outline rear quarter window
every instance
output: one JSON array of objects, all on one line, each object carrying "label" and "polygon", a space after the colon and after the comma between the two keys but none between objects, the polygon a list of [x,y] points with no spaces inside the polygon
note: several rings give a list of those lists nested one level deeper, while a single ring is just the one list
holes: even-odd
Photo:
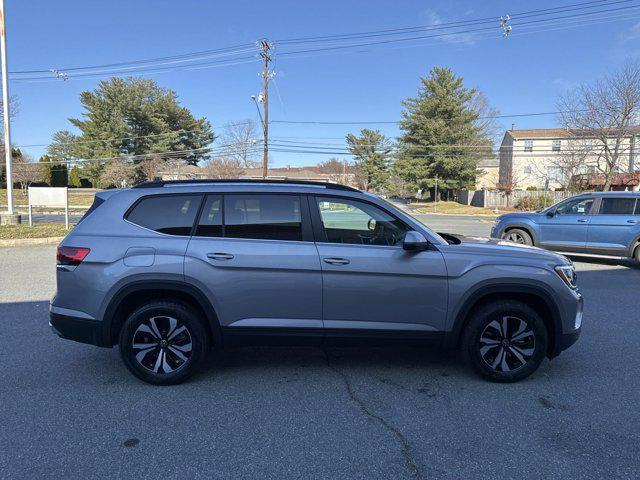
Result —
[{"label": "rear quarter window", "polygon": [[190,235],[202,196],[198,195],[162,195],[143,198],[137,202],[125,217],[128,221],[145,228],[164,234],[184,236]]}]

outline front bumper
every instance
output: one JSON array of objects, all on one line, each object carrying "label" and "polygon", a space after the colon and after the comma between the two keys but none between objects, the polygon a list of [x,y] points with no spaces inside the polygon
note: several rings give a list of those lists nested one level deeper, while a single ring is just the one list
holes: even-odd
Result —
[{"label": "front bumper", "polygon": [[112,347],[105,339],[105,335],[103,322],[53,313],[50,313],[50,319],[49,324],[53,331],[60,337],[82,343],[90,344],[102,347]]},{"label": "front bumper", "polygon": [[571,322],[569,326],[568,322],[563,325],[563,331],[556,337],[553,350],[549,356],[552,358],[556,356],[573,345],[579,338],[582,328],[583,311],[584,301],[582,295],[576,291],[575,293],[577,300],[575,310],[572,314]]}]

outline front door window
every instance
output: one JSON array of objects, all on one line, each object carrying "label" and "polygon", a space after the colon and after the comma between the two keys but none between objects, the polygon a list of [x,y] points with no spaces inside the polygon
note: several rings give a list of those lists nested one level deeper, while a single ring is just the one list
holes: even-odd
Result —
[{"label": "front door window", "polygon": [[399,220],[379,208],[367,203],[348,199],[317,197],[317,200],[326,241],[330,243],[394,246],[401,245],[408,228]]}]

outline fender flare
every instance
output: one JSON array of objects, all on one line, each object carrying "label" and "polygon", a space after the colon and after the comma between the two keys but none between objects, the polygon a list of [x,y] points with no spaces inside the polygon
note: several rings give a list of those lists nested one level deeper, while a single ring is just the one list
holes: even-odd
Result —
[{"label": "fender flare", "polygon": [[467,318],[473,306],[484,297],[497,294],[522,294],[534,296],[543,301],[545,305],[551,313],[551,323],[553,330],[550,334],[550,342],[551,348],[549,352],[551,356],[555,356],[558,349],[558,337],[562,332],[562,319],[559,307],[554,300],[553,292],[543,284],[537,282],[533,283],[523,283],[503,282],[493,283],[490,280],[469,291],[463,298],[461,302],[461,306],[453,313],[453,322],[452,327],[448,336],[448,347],[455,348],[459,345]]},{"label": "fender flare", "polygon": [[170,290],[182,293],[194,298],[200,308],[205,314],[207,322],[215,344],[220,345],[222,340],[221,329],[216,312],[211,303],[204,293],[198,288],[188,283],[177,280],[136,280],[121,286],[111,297],[104,311],[103,317],[103,333],[105,341],[111,343],[111,333],[112,325],[123,299],[133,293],[146,291],[161,290]]}]

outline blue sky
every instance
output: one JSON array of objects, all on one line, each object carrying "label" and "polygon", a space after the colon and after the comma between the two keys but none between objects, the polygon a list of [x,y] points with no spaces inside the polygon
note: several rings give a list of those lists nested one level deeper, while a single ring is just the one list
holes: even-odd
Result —
[{"label": "blue sky", "polygon": [[[496,33],[464,34],[451,37],[369,47],[288,58],[275,52],[277,79],[271,90],[271,120],[394,121],[400,118],[401,100],[416,93],[419,81],[434,66],[447,66],[464,77],[466,85],[479,88],[502,114],[554,111],[557,95],[581,82],[594,80],[637,56],[640,45],[640,8],[602,15],[599,22],[585,25],[586,19],[575,19],[558,26],[514,26],[513,35],[502,39],[497,19],[500,15],[577,3],[582,0],[545,1],[503,0],[481,1],[440,1],[324,0],[320,2],[283,1],[253,2],[238,0],[232,2],[143,0],[79,1],[5,0],[10,71],[72,67],[159,57],[252,42],[260,38],[278,39],[407,27],[496,16]],[[249,96],[260,92],[259,62],[254,63],[156,74],[150,77],[177,92],[182,103],[199,116],[205,115],[215,127],[249,118],[257,120],[256,109]],[[98,78],[63,81],[10,81],[11,94],[19,98],[19,113],[13,124],[14,145],[46,144],[56,130],[71,128],[67,118],[81,115],[79,92],[96,87]],[[306,125],[272,124],[271,137],[323,137],[299,140],[333,143],[367,125]],[[315,164],[331,155],[272,153],[272,166]],[[503,127],[543,128],[557,125],[554,116],[502,119]],[[398,131],[394,125],[376,125],[384,134],[395,135]],[[37,158],[45,147],[23,147],[25,151]],[[628,2],[620,6],[637,6],[640,2]]]}]

